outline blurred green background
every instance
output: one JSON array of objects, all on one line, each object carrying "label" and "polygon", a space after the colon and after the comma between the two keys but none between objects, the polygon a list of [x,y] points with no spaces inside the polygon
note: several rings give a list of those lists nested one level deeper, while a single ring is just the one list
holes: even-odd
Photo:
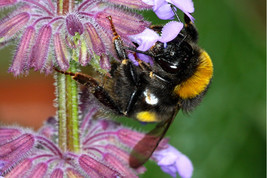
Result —
[{"label": "blurred green background", "polygon": [[[194,167],[193,178],[266,178],[266,141],[265,126],[266,106],[265,102],[266,96],[266,82],[265,78],[266,56],[266,36],[265,1],[233,0],[216,1],[212,0],[206,0],[204,1],[194,1],[195,9],[194,17],[199,33],[199,45],[207,51],[213,60],[214,66],[214,76],[212,84],[209,91],[203,101],[191,115],[185,115],[179,113],[174,123],[169,130],[167,134],[170,139],[170,143],[180,150],[192,160]],[[147,164],[148,171],[141,177],[145,178],[150,177],[157,178],[168,177],[155,164]],[[148,18],[154,20],[150,15]]]},{"label": "blurred green background", "polygon": [[[261,178],[266,177],[265,168],[266,170],[266,141],[265,128],[266,106],[265,102],[266,96],[265,70],[266,64],[265,60],[266,56],[266,28],[265,9],[266,5],[264,0],[253,1],[245,0],[226,0],[222,1],[206,0],[204,1],[195,1],[195,13],[192,15],[196,18],[195,23],[199,31],[199,45],[207,51],[213,60],[215,73],[212,84],[208,93],[199,107],[191,115],[185,115],[179,113],[174,123],[169,130],[167,135],[170,139],[170,143],[180,150],[192,160],[194,167],[193,178]],[[11,61],[10,50],[6,48],[0,51],[1,60],[0,65],[1,88],[3,88],[3,81],[17,82],[23,79],[15,79],[6,72]],[[164,178],[169,176],[160,170],[158,166],[153,163],[146,163],[148,171],[140,177],[147,178]],[[52,79],[51,76],[40,79],[37,83],[42,83],[46,80],[52,88]],[[145,13],[147,19],[154,20],[154,16],[149,16],[151,13]],[[46,115],[52,114],[54,111],[51,108],[42,119],[45,119]],[[7,103],[0,98],[0,107]],[[31,92],[36,89],[31,88],[29,93],[27,97],[32,97]],[[14,97],[15,91],[6,97]],[[37,73],[30,77],[39,77]],[[2,119],[1,114],[1,107],[0,108],[0,119]],[[53,89],[50,97],[53,98]],[[53,103],[52,99],[49,99],[50,103]],[[2,93],[3,96],[8,94]]]}]

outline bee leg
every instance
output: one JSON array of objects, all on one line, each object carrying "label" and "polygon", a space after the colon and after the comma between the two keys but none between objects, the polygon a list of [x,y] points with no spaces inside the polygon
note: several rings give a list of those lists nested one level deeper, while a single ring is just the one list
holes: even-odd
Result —
[{"label": "bee leg", "polygon": [[56,68],[54,68],[56,71],[63,74],[72,76],[73,79],[79,83],[83,85],[88,87],[90,91],[97,99],[97,100],[105,106],[118,113],[118,114],[122,114],[121,110],[120,109],[115,103],[103,87],[99,85],[99,83],[92,77],[88,75],[82,73],[76,72],[77,73],[67,72],[61,71]]},{"label": "bee leg", "polygon": [[190,38],[193,42],[197,42],[198,40],[198,34],[197,30],[195,26],[188,16],[185,13],[184,15],[185,27],[186,35],[187,33],[187,38]]},{"label": "bee leg", "polygon": [[113,43],[118,56],[120,60],[127,59],[127,55],[125,50],[124,47],[123,43],[121,39],[121,38],[116,31],[113,23],[112,18],[113,17],[109,16],[107,18],[109,21],[111,26],[111,30],[112,30],[114,36],[113,39]]}]

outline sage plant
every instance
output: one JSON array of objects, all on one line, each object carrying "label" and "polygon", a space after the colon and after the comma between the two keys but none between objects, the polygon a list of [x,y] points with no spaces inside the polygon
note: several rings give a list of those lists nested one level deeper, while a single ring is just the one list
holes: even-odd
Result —
[{"label": "sage plant", "polygon": [[[9,14],[0,21],[0,46],[7,46],[11,43],[17,42],[13,60],[9,70],[14,76],[27,75],[30,69],[48,74],[54,74],[55,78],[57,112],[55,117],[49,118],[43,126],[37,132],[17,126],[0,126],[0,176],[11,177],[94,177],[135,177],[146,171],[145,167],[131,168],[128,162],[131,150],[143,138],[144,134],[121,125],[97,114],[101,108],[91,95],[85,94],[80,98],[77,83],[69,76],[55,72],[54,68],[64,71],[77,72],[81,66],[91,65],[96,70],[104,75],[110,70],[110,61],[118,60],[113,43],[113,34],[107,16],[111,16],[115,27],[124,44],[130,47],[134,46],[133,42],[139,44],[138,50],[146,51],[157,41],[165,43],[175,38],[183,27],[182,22],[170,21],[164,26],[160,35],[149,29],[150,23],[136,12],[143,10],[153,10],[160,19],[167,20],[176,18],[173,11],[181,10],[193,21],[191,14],[194,10],[192,0],[62,0],[0,0],[0,10],[9,9]],[[176,178],[177,173],[182,177],[191,177],[193,169],[192,163],[188,158],[173,147],[169,145],[167,140],[163,139],[151,157],[161,168],[165,172]],[[141,60],[147,61],[147,56],[139,54]],[[135,60],[129,52],[129,58],[137,65]]]}]

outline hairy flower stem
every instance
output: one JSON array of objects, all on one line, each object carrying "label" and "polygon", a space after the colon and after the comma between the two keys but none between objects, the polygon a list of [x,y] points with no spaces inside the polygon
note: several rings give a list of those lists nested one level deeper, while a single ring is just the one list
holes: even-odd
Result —
[{"label": "hairy flower stem", "polygon": [[[73,80],[71,76],[66,76],[66,106],[67,130],[67,149],[76,152],[78,152],[80,147],[79,142],[79,120],[78,116],[79,112],[78,107],[78,88],[77,84],[75,80]],[[71,61],[69,71],[74,73],[77,72],[77,65],[75,61]]]},{"label": "hairy flower stem", "polygon": [[56,81],[56,86],[57,104],[57,109],[58,127],[58,141],[59,147],[63,150],[61,151],[66,151],[67,149],[67,137],[66,132],[67,134],[67,129],[66,124],[67,126],[66,111],[66,92],[65,88],[66,82],[66,75],[60,73],[56,73],[55,77]]},{"label": "hairy flower stem", "polygon": [[[78,152],[80,148],[79,137],[79,127],[78,116],[79,112],[78,105],[78,90],[77,83],[69,76],[59,73],[57,73],[56,80],[57,80],[56,87],[58,106],[58,139],[59,137],[58,143],[60,148],[64,151],[69,150],[67,151]],[[68,13],[72,9],[74,4],[74,0],[57,0],[57,11],[59,15]],[[73,72],[77,72],[77,65],[74,60],[70,62],[70,67],[68,71]]]}]

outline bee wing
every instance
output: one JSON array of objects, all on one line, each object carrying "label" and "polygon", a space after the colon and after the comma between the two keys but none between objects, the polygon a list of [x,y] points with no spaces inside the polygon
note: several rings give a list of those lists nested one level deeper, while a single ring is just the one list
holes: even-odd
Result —
[{"label": "bee wing", "polygon": [[158,146],[161,141],[165,135],[168,129],[173,121],[179,110],[180,109],[177,109],[170,118],[166,121],[159,123],[155,128],[145,135],[146,136],[136,144],[133,149],[130,155],[129,161],[129,165],[133,168],[137,168],[143,165],[151,156]]}]

